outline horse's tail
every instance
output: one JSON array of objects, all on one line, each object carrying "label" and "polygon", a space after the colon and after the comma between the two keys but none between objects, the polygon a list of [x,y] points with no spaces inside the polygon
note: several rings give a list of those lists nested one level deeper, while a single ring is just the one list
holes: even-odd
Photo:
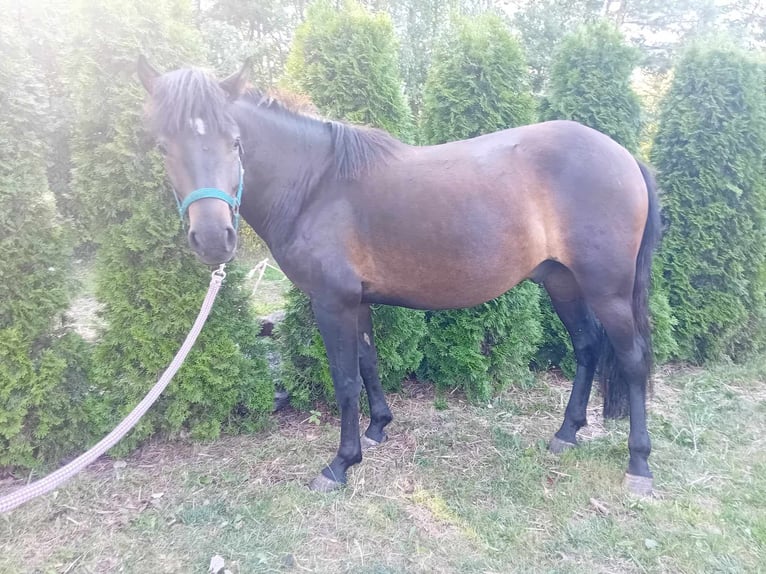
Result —
[{"label": "horse's tail", "polygon": [[[653,365],[653,358],[648,300],[653,253],[661,236],[661,226],[659,204],[655,178],[647,166],[636,159],[646,185],[648,196],[648,214],[637,258],[632,303],[633,316],[646,370],[650,375]],[[604,348],[602,349],[600,369],[601,377],[601,388],[604,399],[604,408],[603,413],[605,418],[620,418],[629,415],[629,392],[627,380],[621,373],[612,345],[607,337],[603,336]]]}]

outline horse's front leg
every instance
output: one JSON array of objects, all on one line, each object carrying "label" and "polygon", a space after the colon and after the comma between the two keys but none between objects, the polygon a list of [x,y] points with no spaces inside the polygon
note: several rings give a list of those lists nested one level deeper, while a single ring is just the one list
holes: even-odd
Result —
[{"label": "horse's front leg", "polygon": [[359,300],[352,297],[312,297],[312,306],[316,320],[326,348],[337,401],[341,416],[341,430],[340,445],[336,457],[312,482],[310,486],[312,490],[327,492],[338,488],[346,483],[346,472],[349,467],[361,461],[362,457],[359,429],[359,398],[362,382],[359,369],[357,329]]}]

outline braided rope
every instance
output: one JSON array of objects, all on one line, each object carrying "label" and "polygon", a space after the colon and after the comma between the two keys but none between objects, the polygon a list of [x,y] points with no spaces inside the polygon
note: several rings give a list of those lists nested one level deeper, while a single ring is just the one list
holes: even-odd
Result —
[{"label": "braided rope", "polygon": [[198,315],[189,333],[172,361],[155,385],[144,398],[115,429],[85,453],[58,470],[43,478],[0,498],[0,514],[9,512],[15,508],[33,499],[56,489],[98,458],[120,441],[138,422],[162,393],[179,369],[195,342],[209,314],[219,290],[225,277],[225,273],[222,266],[213,272],[208,290]]}]

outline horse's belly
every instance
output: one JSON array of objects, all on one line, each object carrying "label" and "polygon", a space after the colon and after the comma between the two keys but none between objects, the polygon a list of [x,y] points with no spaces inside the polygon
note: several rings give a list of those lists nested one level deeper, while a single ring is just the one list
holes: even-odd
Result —
[{"label": "horse's belly", "polygon": [[481,261],[474,260],[467,262],[449,258],[436,262],[422,262],[418,265],[410,265],[387,269],[385,273],[373,276],[363,277],[363,298],[366,302],[392,304],[421,309],[446,309],[472,307],[501,295],[528,276],[532,269],[509,256],[501,265],[481,265]]}]

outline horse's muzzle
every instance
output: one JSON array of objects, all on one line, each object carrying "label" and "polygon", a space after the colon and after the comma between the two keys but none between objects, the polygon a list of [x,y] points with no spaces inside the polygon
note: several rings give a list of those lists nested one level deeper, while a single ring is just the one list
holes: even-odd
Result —
[{"label": "horse's muzzle", "polygon": [[235,230],[232,225],[221,227],[209,225],[204,225],[199,228],[193,227],[189,230],[188,237],[188,241],[191,248],[202,262],[208,265],[217,265],[230,261],[233,257],[236,250],[237,242],[237,235]]}]

